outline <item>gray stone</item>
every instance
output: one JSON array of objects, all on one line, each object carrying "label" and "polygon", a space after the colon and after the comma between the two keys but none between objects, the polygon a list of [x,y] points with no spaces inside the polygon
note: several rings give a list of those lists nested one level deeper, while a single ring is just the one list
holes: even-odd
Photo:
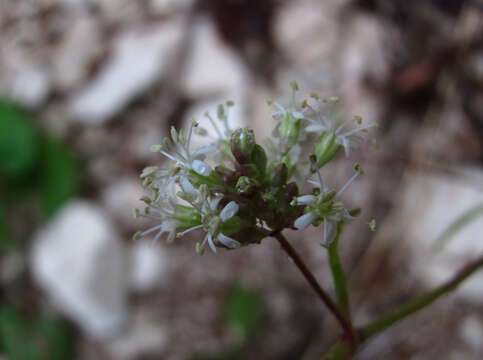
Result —
[{"label": "gray stone", "polygon": [[131,101],[160,79],[166,67],[171,51],[179,39],[181,22],[174,20],[161,26],[146,28],[141,31],[124,33],[117,39],[113,56],[103,67],[95,79],[78,93],[74,95],[70,102],[71,116],[84,123],[98,124],[102,123],[116,115]]},{"label": "gray stone", "polygon": [[[413,250],[413,257],[417,274],[431,287],[437,286],[443,282],[448,280],[462,267],[468,262],[483,253],[483,242],[478,240],[483,232],[483,215],[476,219],[454,234],[443,248],[439,251],[436,241],[449,225],[470,209],[483,204],[483,191],[479,185],[483,183],[483,172],[478,169],[469,169],[457,168],[453,171],[462,175],[450,177],[431,175],[412,175],[407,178],[406,190],[402,193],[401,214],[399,220],[405,232],[404,236]],[[483,272],[475,274],[455,291],[455,295],[479,304],[483,303]]]},{"label": "gray stone", "polygon": [[122,326],[127,315],[126,301],[127,285],[125,250],[116,233],[103,211],[94,205],[84,201],[73,201],[60,210],[53,220],[37,233],[34,238],[30,256],[33,277],[57,307],[93,337],[102,338],[114,335]]},{"label": "gray stone", "polygon": [[42,105],[46,100],[51,88],[51,82],[49,74],[45,67],[33,65],[35,66],[30,66],[20,69],[13,77],[10,88],[9,96],[16,101],[29,108],[36,108]]}]

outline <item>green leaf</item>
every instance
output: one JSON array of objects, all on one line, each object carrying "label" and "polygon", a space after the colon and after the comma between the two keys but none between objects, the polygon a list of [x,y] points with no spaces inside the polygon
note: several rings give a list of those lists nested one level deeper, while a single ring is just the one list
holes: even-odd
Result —
[{"label": "green leaf", "polygon": [[0,174],[12,178],[20,177],[26,175],[33,167],[37,158],[38,146],[38,141],[37,134],[27,115],[14,105],[0,99]]},{"label": "green leaf", "polygon": [[5,211],[4,207],[2,203],[0,203],[0,251],[4,251],[10,249],[12,244],[10,235],[5,216]]},{"label": "green leaf", "polygon": [[68,200],[77,194],[80,184],[80,170],[78,162],[72,152],[56,140],[49,138],[43,139],[41,150],[41,163],[39,169],[40,192],[41,208],[46,215],[51,215],[62,205]]},{"label": "green leaf", "polygon": [[225,322],[234,330],[242,335],[245,339],[252,335],[259,326],[262,315],[262,303],[259,294],[252,290],[242,285],[236,285],[229,291],[225,305]]},{"label": "green leaf", "polygon": [[68,360],[73,358],[73,347],[72,336],[70,330],[65,323],[56,319],[44,316],[39,316],[33,319],[27,317],[11,306],[5,305],[0,307],[0,350],[8,359],[17,360]]},{"label": "green leaf", "polygon": [[350,306],[347,282],[346,276],[343,267],[341,260],[339,256],[338,243],[344,227],[344,222],[340,222],[337,226],[337,231],[336,238],[328,248],[329,263],[334,283],[337,301],[338,305],[343,312],[349,321],[350,319]]}]

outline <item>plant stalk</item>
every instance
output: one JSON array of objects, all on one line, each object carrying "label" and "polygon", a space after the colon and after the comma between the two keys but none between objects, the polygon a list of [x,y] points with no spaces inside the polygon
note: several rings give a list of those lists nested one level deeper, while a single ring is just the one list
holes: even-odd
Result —
[{"label": "plant stalk", "polygon": [[346,334],[352,338],[353,332],[353,328],[349,321],[339,309],[335,303],[330,297],[322,288],[299,254],[297,252],[290,244],[283,234],[278,232],[271,235],[278,240],[282,248],[293,261],[307,281],[331,313],[334,315]]},{"label": "plant stalk", "polygon": [[340,222],[337,227],[337,233],[336,237],[333,242],[329,245],[328,249],[328,253],[329,263],[331,270],[333,278],[336,296],[336,299],[340,309],[344,312],[344,314],[349,321],[351,321],[350,305],[346,275],[345,274],[339,254],[338,243],[344,226],[344,222]]},{"label": "plant stalk", "polygon": [[[368,341],[402,320],[425,308],[444,295],[456,290],[458,286],[472,275],[476,271],[483,267],[483,256],[480,257],[463,267],[452,279],[433,290],[416,298],[411,300],[397,309],[375,320],[357,331],[360,341],[357,345],[359,347]],[[353,345],[341,339],[322,357],[322,360],[344,360],[353,353]]]}]

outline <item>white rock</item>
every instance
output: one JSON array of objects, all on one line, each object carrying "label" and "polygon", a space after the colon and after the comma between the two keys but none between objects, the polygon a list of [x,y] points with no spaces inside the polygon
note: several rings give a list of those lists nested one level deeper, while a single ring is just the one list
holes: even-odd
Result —
[{"label": "white rock", "polygon": [[82,122],[87,123],[102,123],[111,118],[118,113],[131,101],[159,79],[166,67],[171,51],[179,39],[181,24],[177,19],[159,26],[147,28],[140,32],[130,32],[121,35],[117,42],[113,56],[103,68],[94,80],[71,99],[70,104],[72,116]]},{"label": "white rock", "polygon": [[172,12],[177,11],[184,10],[193,4],[193,0],[150,0],[148,4],[149,4],[149,8],[152,13],[157,14],[168,14]]},{"label": "white rock", "polygon": [[460,334],[462,338],[474,351],[483,350],[483,323],[473,316],[468,316],[463,321],[460,326]]},{"label": "white rock", "polygon": [[197,97],[212,93],[232,91],[240,86],[249,77],[246,69],[241,60],[235,53],[222,43],[217,34],[212,21],[205,17],[199,20],[195,26],[194,36],[192,40],[193,46],[188,61],[187,68],[182,79],[182,89],[191,96]]},{"label": "white rock", "polygon": [[74,201],[63,208],[48,225],[35,235],[31,252],[31,262],[33,277],[46,292],[54,303],[69,317],[76,322],[93,337],[102,338],[111,336],[119,330],[127,316],[126,301],[127,275],[124,249],[115,231],[102,211],[92,204],[82,201]]},{"label": "white rock", "polygon": [[[466,263],[483,253],[483,242],[478,240],[483,232],[483,215],[476,219],[457,232],[440,252],[435,250],[435,242],[448,226],[470,209],[483,204],[483,191],[479,185],[483,183],[483,174],[480,170],[468,171],[460,168],[455,170],[463,174],[459,177],[454,178],[432,175],[418,175],[409,177],[406,190],[403,194],[402,212],[401,217],[402,226],[406,231],[405,237],[414,250],[414,257],[418,264],[415,270],[427,282],[430,287],[436,286],[449,279]],[[456,291],[455,295],[477,303],[483,303],[483,272],[475,274]]]},{"label": "white rock", "polygon": [[10,97],[25,106],[30,108],[34,108],[38,107],[44,103],[50,91],[51,83],[48,71],[44,67],[38,66],[30,66],[19,70],[13,77],[9,93]]},{"label": "white rock", "polygon": [[143,203],[139,199],[145,194],[141,185],[141,182],[139,178],[134,178],[126,177],[119,180],[109,186],[104,190],[102,195],[103,203],[106,208],[117,220],[122,221],[122,223],[128,226],[139,226],[140,220],[133,217],[133,208],[142,207]]},{"label": "white rock", "polygon": [[[56,86],[63,90],[71,88],[78,85],[87,76],[88,66],[98,56],[102,54],[100,31],[97,23],[93,18],[85,16],[86,17],[79,16],[73,22],[58,48],[56,56],[53,59],[53,69],[54,79]],[[89,47],[84,45],[89,43]]]},{"label": "white rock", "polygon": [[321,66],[324,61],[328,61],[332,55],[335,47],[338,10],[342,4],[339,5],[340,1],[336,2],[332,1],[323,1],[303,0],[295,2],[285,2],[278,12],[275,21],[275,29],[274,33],[277,37],[277,42],[290,59],[298,65],[306,66]]},{"label": "white rock", "polygon": [[158,244],[151,244],[151,242],[146,239],[141,239],[131,248],[131,289],[137,292],[141,292],[148,291],[162,284],[166,281],[167,274],[169,269],[170,261],[169,257],[164,248]]}]

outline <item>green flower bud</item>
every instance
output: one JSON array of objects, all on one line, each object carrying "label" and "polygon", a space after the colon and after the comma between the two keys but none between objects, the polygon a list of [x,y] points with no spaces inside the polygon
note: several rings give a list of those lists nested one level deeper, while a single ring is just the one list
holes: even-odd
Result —
[{"label": "green flower bud", "polygon": [[252,193],[257,189],[255,188],[259,185],[257,181],[246,176],[241,176],[238,180],[236,184],[236,189],[239,193],[243,194],[247,194],[247,195]]},{"label": "green flower bud", "polygon": [[252,152],[256,144],[254,132],[253,130],[245,128],[246,129],[238,129],[233,132],[230,143],[231,151],[233,155],[239,164],[244,164],[250,162],[252,156]]},{"label": "green flower bud", "polygon": [[318,168],[322,167],[333,159],[337,152],[342,146],[336,142],[336,135],[334,132],[330,132],[324,131],[315,146],[315,152],[317,163]]},{"label": "green flower bud", "polygon": [[301,125],[301,119],[297,119],[292,116],[290,112],[287,112],[284,118],[280,122],[278,126],[278,131],[279,135],[282,140],[283,148],[280,150],[284,153],[287,153],[293,146],[297,144],[300,135]]},{"label": "green flower bud", "polygon": [[224,183],[229,185],[233,185],[235,184],[237,175],[236,172],[222,165],[220,165],[215,167],[215,172],[220,176]]},{"label": "green flower bud", "polygon": [[287,166],[283,163],[279,163],[274,170],[272,178],[272,183],[279,186],[284,184],[287,182],[288,178],[288,171]]},{"label": "green flower bud", "polygon": [[189,206],[177,205],[176,207],[175,214],[173,217],[179,224],[179,228],[190,228],[201,224],[201,216],[199,212],[195,209]]},{"label": "green flower bud", "polygon": [[244,228],[245,224],[241,218],[237,216],[234,216],[227,220],[228,221],[222,222],[219,226],[220,232],[227,236],[229,236],[236,233],[240,231]]},{"label": "green flower bud", "polygon": [[251,161],[256,167],[261,175],[262,177],[265,173],[265,172],[267,164],[267,156],[263,147],[257,144],[256,144],[252,152],[252,156]]}]

